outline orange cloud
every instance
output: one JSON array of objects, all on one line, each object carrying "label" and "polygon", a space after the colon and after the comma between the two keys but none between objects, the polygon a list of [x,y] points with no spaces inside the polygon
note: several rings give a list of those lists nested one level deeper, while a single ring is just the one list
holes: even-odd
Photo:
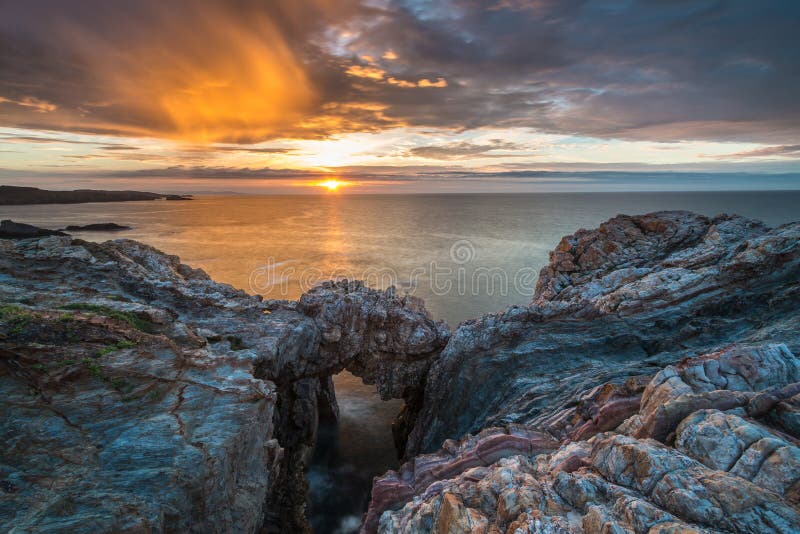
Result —
[{"label": "orange cloud", "polygon": [[[191,23],[164,28],[155,42],[142,40],[126,44],[123,52],[118,44],[83,33],[73,33],[71,37],[86,53],[95,48],[110,51],[107,55],[93,56],[92,69],[108,92],[106,98],[114,103],[137,109],[152,122],[163,122],[169,137],[198,142],[232,141],[266,137],[289,127],[316,104],[316,92],[300,62],[273,21],[266,17],[257,17],[247,25],[230,19],[224,10],[214,13],[212,8]],[[166,20],[173,20],[174,15],[166,3],[159,14]]]},{"label": "orange cloud", "polygon": [[356,77],[378,80],[382,80],[386,76],[386,71],[377,67],[357,65],[352,65],[346,70],[347,74]]},{"label": "orange cloud", "polygon": [[34,97],[28,96],[17,100],[1,97],[0,98],[0,104],[7,103],[22,107],[33,108],[34,111],[44,113],[55,111],[58,107],[54,104]]},{"label": "orange cloud", "polygon": [[448,86],[447,81],[443,78],[439,77],[437,81],[433,82],[428,79],[423,79],[418,82],[418,87],[427,87],[444,88]]},{"label": "orange cloud", "polygon": [[[184,1],[141,0],[122,8],[113,3],[100,2],[71,9],[61,9],[43,22],[41,37],[56,45],[48,49],[49,69],[40,73],[27,98],[7,92],[0,101],[4,125],[142,137],[158,137],[198,143],[231,142],[252,142],[284,136],[305,135],[297,125],[316,113],[327,97],[324,78],[311,71],[301,43],[319,27],[357,8],[356,0],[307,0],[300,5],[292,0],[276,0],[266,3],[242,0],[235,10],[224,0],[202,0],[202,5]],[[43,98],[52,93],[59,94],[58,106]],[[68,77],[61,81],[55,66],[63,65]],[[47,119],[30,114],[31,110],[49,115]],[[34,23],[36,12],[32,11],[30,24]]]},{"label": "orange cloud", "polygon": [[391,77],[387,79],[388,84],[396,85],[400,87],[409,88],[417,87],[417,83],[404,80],[393,78],[395,77]]}]

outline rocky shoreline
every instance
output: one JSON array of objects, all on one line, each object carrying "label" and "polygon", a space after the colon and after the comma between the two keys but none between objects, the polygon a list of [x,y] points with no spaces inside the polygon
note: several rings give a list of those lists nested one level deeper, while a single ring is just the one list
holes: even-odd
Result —
[{"label": "rocky shoreline", "polygon": [[405,465],[376,479],[361,532],[796,532],[800,519],[800,283],[800,222],[773,229],[737,215],[708,218],[685,212],[662,212],[638,217],[621,216],[563,239],[542,271],[532,304],[466,322],[453,331],[431,319],[420,300],[346,281],[324,283],[296,301],[263,301],[221,283],[146,245],[125,239],[98,244],[60,236],[0,241],[0,386],[5,395],[0,410],[0,435],[8,446],[0,455],[0,525],[22,531],[90,531],[307,532],[305,468],[314,445],[319,417],[337,417],[331,376],[345,369],[375,386],[382,397],[405,399],[393,431]]}]

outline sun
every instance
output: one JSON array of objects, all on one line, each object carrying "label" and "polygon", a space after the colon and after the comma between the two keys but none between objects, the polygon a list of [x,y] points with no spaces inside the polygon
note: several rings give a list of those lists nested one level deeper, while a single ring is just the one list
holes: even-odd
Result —
[{"label": "sun", "polygon": [[327,188],[329,191],[333,192],[337,191],[341,187],[351,185],[347,182],[334,179],[327,180],[315,183],[316,186],[321,187]]}]

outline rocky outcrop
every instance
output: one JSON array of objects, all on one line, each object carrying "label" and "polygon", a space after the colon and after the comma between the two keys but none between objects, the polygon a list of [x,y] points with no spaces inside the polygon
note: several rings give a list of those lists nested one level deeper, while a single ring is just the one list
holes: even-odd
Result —
[{"label": "rocky outcrop", "polygon": [[349,283],[326,284],[297,303],[264,302],[231,287],[213,282],[206,274],[139,242],[123,240],[98,244],[60,236],[0,242],[0,387],[5,395],[0,407],[0,492],[0,529],[45,532],[189,531],[204,532],[306,531],[304,467],[314,444],[318,417],[336,417],[336,403],[330,375],[346,368],[372,381],[385,396],[401,396],[409,390],[421,391],[425,372],[447,338],[447,328],[431,320],[419,301]]},{"label": "rocky outcrop", "polygon": [[[684,212],[665,212],[636,217],[618,216],[594,230],[582,230],[563,239],[541,273],[532,304],[461,324],[430,370],[406,448],[408,464],[376,480],[364,532],[659,532],[796,532],[799,521],[797,498],[800,476],[796,454],[800,392],[797,354],[800,344],[800,222],[770,229],[755,220],[723,215],[712,219]],[[539,435],[547,445],[537,449],[506,447],[487,461],[474,462],[484,428],[499,432]],[[441,477],[417,477],[416,460],[432,457],[444,465]],[[428,454],[453,437],[466,445]]]},{"label": "rocky outcrop", "polygon": [[[721,391],[742,393],[754,400],[759,392],[799,385],[795,374],[800,362],[784,345],[758,347],[740,346],[688,360],[662,370],[649,382],[641,409],[611,432],[599,432],[584,440],[565,438],[560,445],[547,434],[523,425],[485,432],[445,447],[440,453],[418,456],[401,468],[376,480],[364,532],[414,532],[553,533],[662,532],[796,532],[800,521],[800,451],[796,436],[787,435],[769,425],[769,411],[754,419],[744,407],[729,409],[726,399],[708,400],[710,408],[695,410],[683,417],[668,444],[652,438],[636,422],[648,417],[664,384],[680,369],[687,380],[706,392]],[[720,370],[718,377],[728,377],[721,390],[713,389],[699,368]],[[671,400],[695,394],[696,389],[681,392],[685,381],[665,396]],[[486,446],[490,441],[503,446]]]},{"label": "rocky outcrop", "polygon": [[[731,342],[784,342],[793,350],[800,348],[800,332],[796,327],[800,319],[800,222],[770,230],[756,221],[736,216],[720,216],[712,219],[683,212],[664,212],[638,217],[619,216],[590,231],[583,230],[563,239],[542,272],[532,304],[463,323],[455,332],[428,375],[423,402],[406,448],[406,456],[436,450],[445,439],[456,438],[492,426],[514,423],[540,427],[555,423],[560,414],[569,417],[574,401],[599,384],[621,384],[631,376],[651,376],[666,365],[695,354],[715,350]],[[632,397],[627,409],[636,404]]]},{"label": "rocky outcrop", "polygon": [[528,456],[555,449],[560,444],[548,434],[523,427],[510,426],[506,428],[489,428],[474,436],[468,436],[459,442],[449,440],[445,442],[442,450],[432,454],[420,455],[403,465],[399,472],[391,471],[375,480],[369,509],[364,521],[362,532],[374,532],[377,527],[380,516],[384,511],[402,505],[416,497],[445,486],[449,480],[472,468],[489,466],[501,458],[523,454]]},{"label": "rocky outcrop", "polygon": [[699,410],[712,407],[725,410],[747,406],[756,393],[800,382],[800,364],[784,344],[750,348],[736,347],[684,361],[677,365],[668,367],[657,374],[644,391],[640,415],[635,421],[635,428],[631,428],[632,434],[667,441],[682,420],[690,414]]},{"label": "rocky outcrop", "polygon": [[0,239],[23,239],[48,236],[65,236],[66,234],[60,231],[40,228],[35,226],[16,222],[9,220],[4,220],[0,222]]},{"label": "rocky outcrop", "polygon": [[401,468],[376,479],[362,531],[524,533],[796,532],[800,519],[800,283],[800,222],[773,229],[736,215],[708,218],[680,211],[620,218],[563,239],[542,274],[532,304],[463,323],[449,339],[445,325],[432,321],[419,300],[345,280],[321,285],[296,302],[260,301],[143,244],[126,240],[95,244],[60,236],[0,242],[0,387],[6,396],[0,408],[0,476],[0,525],[24,531],[306,531],[304,467],[316,438],[317,420],[337,413],[330,375],[346,368],[376,386],[383,398],[402,397],[407,402],[394,430],[407,459]]},{"label": "rocky outcrop", "polygon": [[[433,322],[421,299],[408,295],[398,296],[394,288],[378,291],[365,287],[361,281],[326,282],[310,290],[301,297],[297,309],[313,319],[321,334],[320,362],[327,366],[326,373],[337,372],[345,368],[369,384],[376,384],[382,399],[402,398],[408,389],[422,389],[430,362],[443,348],[449,337],[449,329],[444,322]],[[307,369],[307,373],[315,373],[314,369]]]}]

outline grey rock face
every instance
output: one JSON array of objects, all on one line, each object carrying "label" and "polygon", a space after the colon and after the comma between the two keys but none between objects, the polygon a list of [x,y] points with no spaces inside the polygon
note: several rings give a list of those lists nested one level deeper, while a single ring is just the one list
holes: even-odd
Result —
[{"label": "grey rock face", "polygon": [[321,361],[329,368],[338,364],[337,372],[345,367],[368,384],[377,384],[382,399],[403,398],[406,388],[421,388],[431,362],[445,345],[449,337],[449,330],[443,322],[434,322],[425,308],[423,300],[409,295],[397,296],[393,287],[383,292],[365,287],[361,281],[326,282],[312,289],[301,297],[297,309],[313,319],[321,334]]},{"label": "grey rock face", "polygon": [[617,216],[593,231],[580,231],[563,239],[542,273],[531,307],[517,307],[460,324],[430,371],[420,412],[406,448],[407,457],[437,449],[443,441],[492,426],[516,423],[540,427],[557,424],[562,432],[574,432],[577,427],[563,427],[565,419],[571,419],[572,403],[600,383],[620,385],[632,375],[651,376],[666,365],[695,354],[716,350],[731,342],[778,342],[795,351],[800,347],[800,285],[800,222],[770,230],[754,220],[726,215],[712,219],[683,212],[666,212],[637,217]]},{"label": "grey rock face", "polygon": [[[0,241],[0,437],[0,530],[51,532],[188,531],[201,532],[282,532],[307,530],[304,515],[306,485],[303,470],[315,442],[318,416],[336,416],[336,404],[329,375],[347,368],[373,382],[384,395],[402,396],[406,390],[419,391],[427,367],[447,338],[446,326],[432,322],[420,301],[369,289],[357,283],[331,284],[310,293],[300,304],[267,302],[220,283],[147,245],[124,239],[98,244],[58,236],[20,241]],[[330,336],[338,328],[339,340]]]}]

